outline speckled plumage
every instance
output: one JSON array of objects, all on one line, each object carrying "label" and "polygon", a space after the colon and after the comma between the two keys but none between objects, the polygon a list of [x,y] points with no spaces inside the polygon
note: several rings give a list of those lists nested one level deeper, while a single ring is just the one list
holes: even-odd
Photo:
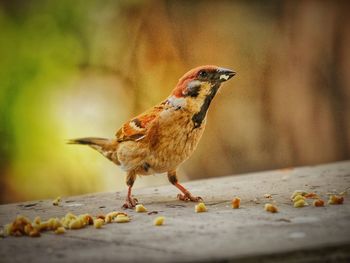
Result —
[{"label": "speckled plumage", "polygon": [[136,178],[136,175],[148,175],[158,173],[168,173],[169,181],[182,191],[184,195],[179,195],[180,200],[185,200],[198,201],[202,198],[192,196],[186,189],[177,182],[176,173],[176,168],[183,162],[189,158],[195,149],[204,131],[206,120],[207,111],[221,84],[236,74],[232,71],[214,66],[203,66],[194,69],[185,74],[179,81],[177,85],[171,94],[166,100],[140,115],[127,122],[116,132],[116,139],[86,138],[71,140],[70,143],[83,144],[87,144],[121,167],[127,174],[127,184],[129,188],[128,196],[124,207],[133,207],[138,201],[131,197],[131,188]]}]

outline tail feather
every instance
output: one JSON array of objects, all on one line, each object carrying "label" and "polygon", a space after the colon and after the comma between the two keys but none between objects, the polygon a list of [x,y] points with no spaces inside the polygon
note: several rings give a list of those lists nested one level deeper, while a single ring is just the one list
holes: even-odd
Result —
[{"label": "tail feather", "polygon": [[110,141],[109,139],[93,137],[87,137],[85,138],[71,139],[66,143],[71,144],[77,144],[88,145],[92,145],[103,146],[109,143]]},{"label": "tail feather", "polygon": [[72,139],[68,140],[67,144],[76,144],[87,145],[96,150],[110,160],[114,162],[119,165],[119,160],[116,159],[116,155],[112,154],[117,150],[118,144],[116,140],[113,140],[104,138],[90,137],[85,137],[87,138],[82,138]]}]

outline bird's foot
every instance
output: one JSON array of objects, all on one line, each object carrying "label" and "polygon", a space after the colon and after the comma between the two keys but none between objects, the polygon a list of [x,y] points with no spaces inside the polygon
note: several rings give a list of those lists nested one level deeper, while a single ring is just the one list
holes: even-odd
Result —
[{"label": "bird's foot", "polygon": [[133,196],[128,196],[126,200],[122,207],[122,208],[126,209],[130,208],[131,209],[137,205],[138,204],[138,200],[137,199],[132,197]]},{"label": "bird's foot", "polygon": [[192,194],[188,192],[188,193],[183,194],[179,194],[178,193],[177,198],[182,201],[186,201],[199,202],[204,200],[201,197],[197,196],[197,197],[192,195]]}]

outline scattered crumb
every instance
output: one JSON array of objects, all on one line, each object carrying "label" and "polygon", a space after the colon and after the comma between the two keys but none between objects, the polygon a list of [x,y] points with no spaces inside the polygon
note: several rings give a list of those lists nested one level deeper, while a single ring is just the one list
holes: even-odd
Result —
[{"label": "scattered crumb", "polygon": [[142,204],[138,204],[137,206],[136,204],[135,211],[139,213],[146,212],[147,212],[147,210]]},{"label": "scattered crumb", "polygon": [[240,207],[240,203],[241,199],[238,197],[236,197],[232,200],[231,205],[233,209],[238,209]]},{"label": "scattered crumb", "polygon": [[273,213],[279,212],[278,211],[278,210],[277,206],[273,205],[274,204],[267,203],[264,208],[266,212],[267,211]]},{"label": "scattered crumb", "polygon": [[105,220],[105,216],[103,215],[98,215],[96,218]]},{"label": "scattered crumb", "polygon": [[156,226],[160,226],[164,224],[165,218],[162,216],[158,216],[160,217],[156,217],[154,221],[154,225]]},{"label": "scattered crumb", "polygon": [[56,199],[54,199],[52,203],[54,206],[58,206],[59,205],[61,201],[61,197],[59,196],[60,197],[56,197]]},{"label": "scattered crumb", "polygon": [[84,227],[84,226],[83,222],[79,219],[73,219],[69,224],[69,229],[80,229]]},{"label": "scattered crumb", "polygon": [[94,220],[94,227],[98,229],[101,228],[103,227],[101,226],[103,226],[105,222],[104,219],[98,218]]},{"label": "scattered crumb", "polygon": [[33,229],[29,234],[30,237],[40,237],[41,236],[40,232],[36,229]]},{"label": "scattered crumb", "polygon": [[324,205],[324,201],[321,199],[317,199],[313,201],[313,206],[318,207],[323,207]]},{"label": "scattered crumb", "polygon": [[264,194],[264,198],[272,198],[272,195],[270,194]]},{"label": "scattered crumb", "polygon": [[344,200],[344,197],[342,196],[336,195],[332,195],[329,197],[328,204],[336,205],[343,204]]},{"label": "scattered crumb", "polygon": [[107,214],[106,214],[105,218],[105,222],[108,223],[109,223],[113,222],[115,218],[119,215],[122,215],[127,216],[127,214],[126,213],[113,211],[114,212],[111,212]]},{"label": "scattered crumb", "polygon": [[303,206],[308,206],[308,203],[303,199],[299,199],[298,201],[294,202],[294,207],[296,208],[305,207]]},{"label": "scattered crumb", "polygon": [[120,214],[114,219],[114,222],[119,223],[125,223],[130,222],[130,218],[126,215]]},{"label": "scattered crumb", "polygon": [[292,202],[293,201],[294,203],[300,200],[305,200],[305,197],[301,195],[297,195],[293,198]]},{"label": "scattered crumb", "polygon": [[66,231],[64,227],[62,226],[60,227],[59,227],[55,230],[55,234],[64,234]]},{"label": "scattered crumb", "polygon": [[319,199],[320,198],[319,195],[315,194],[317,193],[312,192],[311,193],[307,193],[305,196],[305,198],[314,199]]},{"label": "scattered crumb", "polygon": [[305,192],[307,191],[301,190],[295,190],[291,196],[292,201],[297,195],[299,195],[303,196],[309,193]]},{"label": "scattered crumb", "polygon": [[198,203],[195,207],[195,212],[198,213],[203,212],[207,212],[207,209],[204,203],[202,202],[200,203]]}]

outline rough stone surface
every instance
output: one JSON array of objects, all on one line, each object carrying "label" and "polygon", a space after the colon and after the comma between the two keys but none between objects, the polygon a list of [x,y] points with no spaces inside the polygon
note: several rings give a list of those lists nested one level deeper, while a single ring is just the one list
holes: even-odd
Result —
[{"label": "rough stone surface", "polygon": [[[137,213],[132,210],[126,210],[133,220],[129,223],[105,225],[101,230],[90,227],[79,230],[68,230],[64,235],[56,235],[51,232],[45,232],[40,238],[18,237],[0,238],[0,252],[1,262],[175,262],[215,261],[230,262],[282,262],[350,262],[350,196],[345,196],[344,205],[327,205],[323,207],[314,207],[294,208],[290,200],[291,193],[297,189],[315,192],[321,195],[323,199],[328,199],[327,193],[335,192],[350,191],[350,162],[340,162],[332,164],[272,171],[188,182],[184,184],[193,194],[202,196],[209,210],[205,213],[194,213],[194,203],[175,201],[177,189],[170,185],[156,188],[138,189],[134,194],[149,211],[158,211],[158,214]],[[95,215],[121,209],[125,193],[101,193],[71,197],[64,197],[60,206],[52,206],[52,200],[34,201],[0,206],[0,225],[11,222],[19,213],[32,218],[39,215],[43,220],[52,217],[62,217],[69,211],[76,214],[89,213]],[[274,214],[263,211],[266,202],[275,202],[280,211]],[[230,200],[237,195],[242,199],[240,209],[231,209]],[[153,218],[160,215],[165,217],[165,224],[161,226],[153,226]],[[272,194],[272,200],[265,198],[263,194]]]}]

